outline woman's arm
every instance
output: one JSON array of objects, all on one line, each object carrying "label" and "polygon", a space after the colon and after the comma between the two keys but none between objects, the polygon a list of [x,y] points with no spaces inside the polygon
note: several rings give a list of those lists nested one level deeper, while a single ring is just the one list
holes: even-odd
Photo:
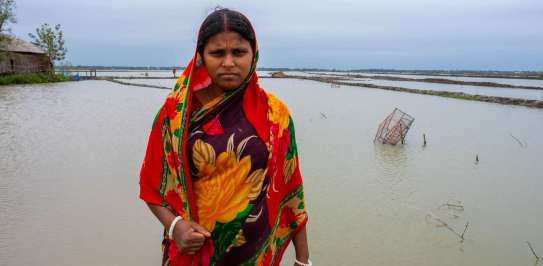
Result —
[{"label": "woman's arm", "polygon": [[[182,253],[193,254],[203,246],[206,237],[211,237],[210,233],[203,227],[191,221],[180,220],[175,225],[173,233],[173,239]],[[169,208],[157,205],[148,204],[147,205],[151,211],[163,225],[168,230],[176,216]]]},{"label": "woman's arm", "polygon": [[161,206],[157,205],[154,205],[147,203],[147,205],[151,211],[163,225],[165,229],[169,229],[171,225],[171,224],[175,218],[176,217],[171,210],[166,207]]},{"label": "woman's arm", "polygon": [[308,263],[309,261],[309,251],[308,247],[307,236],[306,228],[305,226],[295,235],[294,236],[293,241],[295,249],[296,256],[296,260],[297,260],[303,263]]}]

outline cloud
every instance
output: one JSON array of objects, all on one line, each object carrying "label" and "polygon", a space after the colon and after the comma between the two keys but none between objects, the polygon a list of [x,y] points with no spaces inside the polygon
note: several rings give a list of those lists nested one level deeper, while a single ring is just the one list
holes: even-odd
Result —
[{"label": "cloud", "polygon": [[[208,13],[218,5],[240,10],[250,18],[255,26],[261,49],[261,66],[292,67],[367,68],[379,67],[396,68],[445,68],[462,69],[543,70],[543,52],[543,0],[494,0],[470,1],[466,0],[446,1],[439,0],[327,1],[194,1],[160,0],[156,1],[112,0],[79,1],[57,0],[27,0],[18,4],[17,12],[19,23],[13,26],[13,32],[23,37],[43,22],[62,24],[70,51],[68,57],[71,62],[77,64],[121,65],[179,65],[192,54],[199,25]],[[496,58],[508,59],[506,63],[497,62]]]}]

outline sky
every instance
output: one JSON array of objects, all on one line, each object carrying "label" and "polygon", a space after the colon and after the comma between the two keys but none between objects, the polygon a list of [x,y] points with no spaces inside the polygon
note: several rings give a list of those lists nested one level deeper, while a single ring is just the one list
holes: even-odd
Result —
[{"label": "sky", "polygon": [[194,52],[197,32],[202,21],[215,7],[220,6],[241,11],[251,20],[255,28],[260,49],[259,67],[316,68],[337,69],[411,69],[543,71],[543,0],[356,0],[316,1],[294,0],[254,1],[234,1],[128,0],[17,0],[16,14],[18,22],[10,26],[13,34],[29,41],[28,34],[44,23],[61,24],[65,37],[68,52],[66,61],[74,65],[143,66],[184,66]]}]

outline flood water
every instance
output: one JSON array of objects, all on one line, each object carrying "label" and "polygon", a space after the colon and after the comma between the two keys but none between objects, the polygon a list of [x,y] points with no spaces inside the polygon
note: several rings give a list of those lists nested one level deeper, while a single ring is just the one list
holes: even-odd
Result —
[{"label": "flood water", "polygon": [[363,79],[355,78],[357,79],[343,81],[341,82],[361,83],[376,84],[374,85],[385,86],[400,87],[408,89],[430,90],[439,91],[460,92],[473,95],[478,95],[493,96],[513,98],[533,100],[539,100],[543,101],[543,90],[530,89],[512,88],[491,87],[485,86],[460,85],[456,84],[445,84],[408,81],[394,81],[374,79]]},{"label": "flood water", "polygon": [[[287,75],[312,77],[325,76],[343,76],[348,77],[352,80],[341,80],[342,82],[353,83],[368,83],[383,86],[387,86],[400,87],[408,89],[430,90],[456,92],[462,92],[467,94],[478,95],[503,97],[532,100],[539,100],[543,101],[543,90],[535,89],[509,88],[485,86],[479,86],[452,84],[433,83],[413,81],[394,81],[366,78],[357,78],[349,77],[349,75],[388,76],[416,79],[435,78],[463,81],[490,82],[515,86],[524,86],[543,87],[543,80],[517,79],[487,78],[464,77],[420,75],[382,74],[367,73],[347,72],[316,72],[286,71]],[[103,77],[111,76],[116,77],[120,77],[122,81],[140,84],[147,84],[166,87],[174,86],[175,81],[172,71],[162,70],[151,70],[147,71],[137,70],[119,70],[115,71],[98,71],[97,75]],[[149,77],[172,78],[167,80],[151,79],[147,80],[131,79],[131,80],[123,78],[133,77],[142,78]],[[259,71],[259,76],[264,77],[270,77],[273,71]],[[85,72],[80,72],[81,77],[87,75]],[[182,74],[182,70],[178,70],[176,75]]]},{"label": "flood water", "polygon": [[530,79],[512,78],[501,78],[479,77],[454,76],[440,75],[425,75],[403,74],[382,74],[374,73],[352,72],[322,72],[327,74],[354,75],[379,76],[386,76],[406,78],[413,79],[427,79],[431,78],[438,79],[445,79],[458,81],[477,82],[491,82],[495,83],[508,84],[518,86],[526,86],[543,87],[543,80]]},{"label": "flood water", "polygon": [[478,82],[491,82],[498,83],[515,85],[520,86],[528,86],[543,87],[543,80],[523,79],[499,78],[474,77],[466,77],[452,76],[438,75],[440,76],[432,75],[397,75],[379,74],[375,75],[394,76],[408,78],[418,79],[435,78],[455,80],[459,81]]},{"label": "flood water", "polygon": [[[311,257],[315,265],[534,265],[535,259],[525,242],[530,241],[541,257],[543,250],[543,197],[542,188],[543,110],[356,87],[330,88],[329,84],[291,79],[261,79],[261,84],[288,104],[296,124],[301,167],[310,219],[308,228]],[[151,123],[168,90],[126,86],[104,81],[84,81],[42,85],[0,87],[0,255],[1,265],[158,265],[160,258],[161,226],[138,198],[138,175]],[[372,143],[377,126],[396,106],[416,118],[405,145],[395,147]],[[464,241],[444,226],[443,221],[454,231],[461,233],[469,221]],[[283,265],[292,265],[292,249],[286,255]],[[428,144],[423,148],[422,133],[427,135]]]},{"label": "flood water", "polygon": [[[347,80],[341,80],[341,82],[354,83],[366,83],[381,86],[401,87],[407,89],[430,90],[440,91],[459,92],[474,95],[478,95],[504,97],[531,100],[539,100],[543,101],[543,90],[539,89],[510,88],[486,86],[480,86],[456,84],[435,83],[416,81],[421,79],[436,78],[458,81],[479,82],[487,82],[517,86],[524,86],[543,87],[543,80],[515,79],[485,78],[462,77],[442,76],[401,75],[397,74],[381,74],[365,73],[343,72],[339,73],[331,72],[322,72],[320,75],[331,76],[340,76],[350,78]],[[372,78],[360,78],[350,77],[350,75],[362,75],[371,76],[387,76],[413,79],[413,81],[395,81]],[[308,73],[299,72],[304,76],[319,76],[319,74],[314,72]]]}]

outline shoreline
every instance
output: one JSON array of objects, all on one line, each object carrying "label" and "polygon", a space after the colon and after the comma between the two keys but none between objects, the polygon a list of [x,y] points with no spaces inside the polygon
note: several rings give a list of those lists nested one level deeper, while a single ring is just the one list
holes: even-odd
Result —
[{"label": "shoreline", "polygon": [[[485,73],[484,71],[466,72],[452,73],[445,71],[386,71],[370,71],[366,72],[362,71],[354,71],[350,73],[359,73],[391,75],[405,75],[432,76],[453,77],[485,78],[508,79],[516,79],[539,80],[543,80],[543,73],[539,72],[535,72],[517,73],[514,72],[510,73],[496,73],[498,74]],[[531,73],[537,73],[535,74],[529,74]]]},{"label": "shoreline", "polygon": [[[340,75],[336,74],[328,74],[328,75],[347,78],[362,78],[382,80],[396,81],[419,82],[441,84],[448,84],[461,85],[476,86],[491,87],[521,89],[543,90],[543,87],[534,86],[514,85],[510,84],[500,83],[481,81],[468,81],[454,80],[442,78],[423,78],[419,79],[390,76],[361,75],[357,74]],[[469,77],[467,76],[459,76],[462,77]],[[316,72],[311,74],[317,74]]]},{"label": "shoreline", "polygon": [[401,87],[383,86],[365,83],[351,83],[339,81],[337,79],[321,77],[291,76],[282,77],[268,77],[271,78],[275,78],[279,79],[286,78],[291,78],[305,80],[309,80],[331,84],[339,85],[360,87],[393,91],[417,94],[437,96],[456,99],[467,100],[508,105],[523,106],[533,108],[543,109],[543,101],[513,98],[506,97],[490,96],[468,94],[460,92],[439,91],[433,90],[409,89]]},{"label": "shoreline", "polygon": [[[543,101],[494,96],[476,95],[459,92],[413,89],[409,89],[401,87],[387,86],[383,86],[365,83],[354,83],[342,82],[341,79],[335,79],[331,77],[311,77],[303,76],[287,75],[282,77],[259,77],[259,78],[282,79],[293,79],[308,80],[338,85],[361,87],[367,88],[410,93],[416,94],[436,96],[455,99],[475,101],[508,105],[521,106],[533,108],[543,109]],[[172,88],[160,86],[125,82],[116,79],[147,79],[142,77],[134,77],[130,78],[122,77],[98,77],[93,80],[102,80],[124,85],[130,86],[145,87],[161,89],[172,89]],[[155,77],[152,79],[170,79],[172,78],[159,77]]]},{"label": "shoreline", "polygon": [[32,84],[36,84],[53,83],[71,81],[71,78],[67,76],[62,74],[42,73],[23,73],[19,74],[13,74],[2,76],[0,76],[0,86],[19,85]]},{"label": "shoreline", "polygon": [[[92,80],[100,80],[107,81],[123,85],[141,87],[145,87],[161,89],[166,89],[171,90],[172,88],[162,86],[146,84],[133,83],[125,82],[112,78],[97,78]],[[122,79],[124,79],[123,77]]]},{"label": "shoreline", "polygon": [[[345,70],[314,68],[295,68],[273,67],[258,67],[256,71],[285,72],[293,71],[308,72],[314,72],[321,74],[324,72],[331,72],[339,74],[353,73],[358,74],[408,75],[437,76],[450,77],[472,77],[481,78],[518,79],[543,80],[543,71],[517,71],[469,70],[429,70],[385,69],[357,69]],[[183,66],[153,67],[146,67],[138,66],[134,67],[126,66],[76,66],[64,67],[60,66],[55,70],[62,72],[63,70],[72,71],[80,71],[97,70],[101,72],[157,72],[170,71],[175,68],[180,71],[184,70]]]}]

